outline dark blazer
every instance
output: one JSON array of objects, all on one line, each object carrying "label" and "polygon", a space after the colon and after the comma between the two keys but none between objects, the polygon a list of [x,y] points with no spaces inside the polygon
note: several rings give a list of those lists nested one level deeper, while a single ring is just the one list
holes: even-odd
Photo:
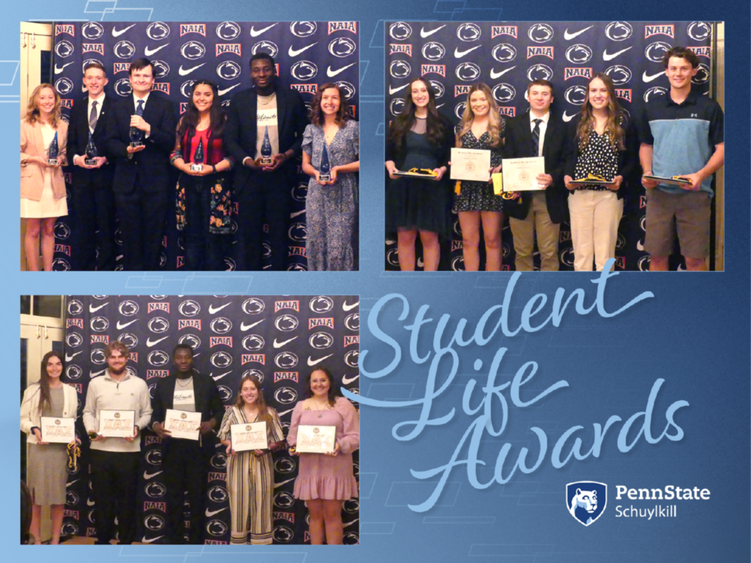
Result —
[{"label": "dark blazer", "polygon": [[69,116],[68,141],[67,148],[68,161],[72,166],[72,182],[73,186],[82,185],[91,185],[97,187],[110,187],[114,176],[114,158],[107,153],[106,138],[106,123],[113,104],[112,96],[106,95],[103,102],[98,120],[92,136],[97,150],[97,156],[106,156],[109,162],[98,169],[87,169],[73,165],[74,155],[86,156],[86,149],[88,142],[89,131],[88,120],[88,95],[75,101]]},{"label": "dark blazer", "polygon": [[[240,91],[232,100],[228,112],[228,116],[223,135],[223,145],[226,153],[233,157],[236,164],[234,186],[236,192],[243,189],[253,174],[268,174],[257,172],[242,164],[245,157],[256,158],[257,133],[257,95],[254,89]],[[296,157],[300,155],[304,130],[309,122],[305,105],[298,91],[276,84],[276,96],[279,146],[279,151],[283,152],[292,149]],[[292,173],[296,170],[296,161],[289,159],[276,170]]]},{"label": "dark blazer", "polygon": [[132,95],[113,104],[106,125],[106,146],[108,151],[116,160],[116,173],[113,184],[114,193],[127,193],[132,192],[139,178],[143,192],[157,192],[171,188],[170,181],[172,172],[169,157],[175,145],[177,119],[172,102],[159,92],[150,92],[144,111],[143,118],[151,127],[151,133],[145,140],[145,149],[128,158],[127,148],[130,142],[130,120],[135,111]]},{"label": "dark blazer", "polygon": [[[545,195],[548,212],[553,223],[557,224],[568,220],[568,206],[567,202],[568,192],[563,182],[564,146],[566,133],[564,124],[551,112],[545,133],[543,144],[543,154],[545,161],[545,171],[553,177],[553,182],[545,191]],[[532,153],[532,140],[529,113],[524,113],[507,121],[505,143],[503,151],[503,158],[520,158],[538,156]],[[508,215],[517,219],[525,219],[528,213],[531,200],[529,194],[523,193],[517,200],[504,200],[504,210]]]},{"label": "dark blazer", "polygon": [[[204,422],[214,418],[216,422],[215,430],[218,430],[223,418],[225,410],[219,395],[217,387],[214,381],[210,376],[193,371],[193,384],[196,407],[196,412],[201,412],[201,421]],[[159,380],[153,393],[152,406],[152,421],[164,424],[166,410],[173,408],[174,394],[177,378],[175,374],[171,374],[168,378]],[[215,439],[213,433],[202,436],[202,447],[208,451],[214,449]],[[163,450],[168,449],[170,440],[168,439],[162,445]]]},{"label": "dark blazer", "polygon": [[[629,180],[635,164],[639,146],[636,131],[631,121],[623,125],[625,136],[625,148],[619,152],[617,174],[622,176],[623,180],[617,194],[619,199],[633,195],[630,186],[634,183]],[[579,153],[577,134],[577,129],[581,120],[581,115],[579,115],[569,123],[567,129],[566,142],[564,150],[565,163],[563,173],[575,180],[575,168]]]}]

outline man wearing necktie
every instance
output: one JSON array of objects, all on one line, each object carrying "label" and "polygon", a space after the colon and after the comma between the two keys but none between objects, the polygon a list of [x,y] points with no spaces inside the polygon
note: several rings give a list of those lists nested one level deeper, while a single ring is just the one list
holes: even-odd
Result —
[{"label": "man wearing necktie", "polygon": [[552,84],[546,80],[535,80],[528,85],[529,113],[524,113],[509,121],[506,130],[504,158],[545,157],[545,173],[538,175],[536,179],[542,190],[523,192],[516,200],[509,200],[504,203],[504,209],[509,216],[516,257],[515,266],[518,271],[533,271],[533,253],[535,233],[541,260],[540,269],[544,271],[557,271],[559,267],[558,246],[560,223],[568,219],[567,191],[562,180],[565,129],[563,124],[551,114],[550,107],[554,99]]},{"label": "man wearing necktie", "polygon": [[[98,61],[85,65],[83,83],[87,92],[86,96],[76,100],[71,109],[67,145],[68,161],[74,165],[72,176],[72,204],[71,215],[73,242],[71,257],[74,270],[89,270],[112,271],[115,267],[114,221],[115,215],[112,188],[114,166],[108,158],[104,142],[106,118],[113,102],[111,97],[106,95],[104,88],[108,82],[104,67]],[[96,156],[90,159],[86,149],[91,145],[96,148]],[[87,164],[87,159],[95,162]],[[97,258],[96,246],[99,250]]]},{"label": "man wearing necktie", "polygon": [[117,104],[107,125],[107,148],[116,159],[116,170],[113,187],[122,236],[124,270],[158,270],[161,263],[161,249],[164,224],[170,202],[174,200],[174,182],[169,156],[175,145],[176,117],[173,104],[159,92],[151,92],[156,80],[154,68],[149,59],[141,58],[132,62],[129,71],[129,76],[132,94]]}]

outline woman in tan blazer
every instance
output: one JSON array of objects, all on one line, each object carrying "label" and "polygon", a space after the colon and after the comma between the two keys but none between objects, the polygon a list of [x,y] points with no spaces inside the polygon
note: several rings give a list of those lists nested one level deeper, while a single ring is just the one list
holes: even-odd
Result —
[{"label": "woman in tan blazer", "polygon": [[[61,166],[66,165],[66,147],[68,123],[61,119],[61,100],[51,84],[41,84],[33,91],[28,104],[26,116],[21,120],[20,146],[21,150],[21,217],[26,220],[25,251],[29,270],[39,271],[39,244],[40,234],[44,270],[52,271],[55,238],[54,229],[58,217],[67,215],[66,190]],[[56,164],[48,164],[48,150],[55,137],[59,150]]]}]

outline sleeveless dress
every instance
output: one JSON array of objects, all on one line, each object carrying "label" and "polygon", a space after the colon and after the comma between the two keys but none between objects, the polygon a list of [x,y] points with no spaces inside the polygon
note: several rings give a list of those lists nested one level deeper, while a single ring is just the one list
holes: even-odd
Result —
[{"label": "sleeveless dress", "polygon": [[[494,194],[492,184],[487,182],[461,181],[461,190],[459,195],[455,194],[453,212],[482,211],[489,211],[498,212],[503,211],[503,198]],[[486,130],[478,140],[470,129],[461,137],[462,148],[491,150],[491,166],[496,167],[501,164],[502,156],[501,147],[490,147],[490,135]]]}]

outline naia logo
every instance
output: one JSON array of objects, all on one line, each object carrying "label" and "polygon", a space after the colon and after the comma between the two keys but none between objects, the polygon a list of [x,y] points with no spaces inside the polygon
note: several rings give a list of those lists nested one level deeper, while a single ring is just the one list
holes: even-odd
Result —
[{"label": "naia logo", "polygon": [[527,59],[537,56],[545,56],[553,60],[554,58],[554,47],[550,46],[527,46]]},{"label": "naia logo", "polygon": [[632,90],[630,89],[615,89],[616,97],[623,99],[629,102],[632,102]]},{"label": "naia logo", "polygon": [[318,84],[291,84],[290,87],[296,90],[301,93],[305,93],[315,95],[318,90]]},{"label": "naia logo", "polygon": [[407,54],[408,56],[412,57],[412,44],[389,44],[389,54],[391,55],[399,53]]},{"label": "naia logo", "polygon": [[491,39],[502,35],[506,35],[514,37],[516,39],[518,39],[518,26],[491,26]]},{"label": "naia logo", "polygon": [[159,91],[167,95],[171,94],[170,93],[170,83],[165,82],[163,83],[155,83],[152,88],[152,91]]},{"label": "naia logo", "polygon": [[57,24],[55,27],[55,36],[63,34],[67,34],[71,36],[75,36],[75,29],[73,24]]},{"label": "naia logo", "polygon": [[83,319],[71,318],[70,318],[66,320],[66,328],[75,327],[81,328],[82,329],[84,328],[84,324]]},{"label": "naia logo", "polygon": [[196,33],[206,37],[206,24],[180,24],[180,35],[181,37],[187,34]]},{"label": "naia logo", "polygon": [[566,504],[571,516],[583,525],[587,527],[596,521],[603,513],[607,505],[607,484],[597,482],[583,481],[577,482],[566,484]]},{"label": "naia logo", "polygon": [[675,25],[645,25],[645,39],[655,35],[665,35],[675,39]]},{"label": "naia logo", "polygon": [[342,22],[328,22],[328,35],[329,35],[337,31],[348,31],[354,34],[357,34],[357,22],[353,21],[350,22],[344,21]]},{"label": "naia logo", "polygon": [[445,78],[446,76],[446,65],[440,65],[422,64],[421,67],[421,75],[424,76],[428,74],[433,73],[438,74]]},{"label": "naia logo", "polygon": [[512,117],[512,118],[516,116],[516,108],[513,106],[498,106],[498,109],[500,114],[505,116]]},{"label": "naia logo", "polygon": [[234,55],[241,56],[242,54],[241,43],[217,43],[216,46],[216,56],[229,53]]},{"label": "naia logo", "polygon": [[686,48],[692,51],[698,56],[702,56],[707,58],[711,58],[710,51],[710,47],[706,46],[689,46]]},{"label": "naia logo", "polygon": [[170,310],[169,303],[165,302],[149,302],[147,308],[148,313],[155,311],[163,311],[169,314]]},{"label": "naia logo", "polygon": [[567,80],[571,78],[580,77],[588,79],[592,79],[592,67],[566,67],[564,70],[564,80]]},{"label": "naia logo", "polygon": [[[82,53],[94,52],[103,56],[105,55],[104,43],[82,43]],[[130,66],[130,63],[127,64]]]}]

